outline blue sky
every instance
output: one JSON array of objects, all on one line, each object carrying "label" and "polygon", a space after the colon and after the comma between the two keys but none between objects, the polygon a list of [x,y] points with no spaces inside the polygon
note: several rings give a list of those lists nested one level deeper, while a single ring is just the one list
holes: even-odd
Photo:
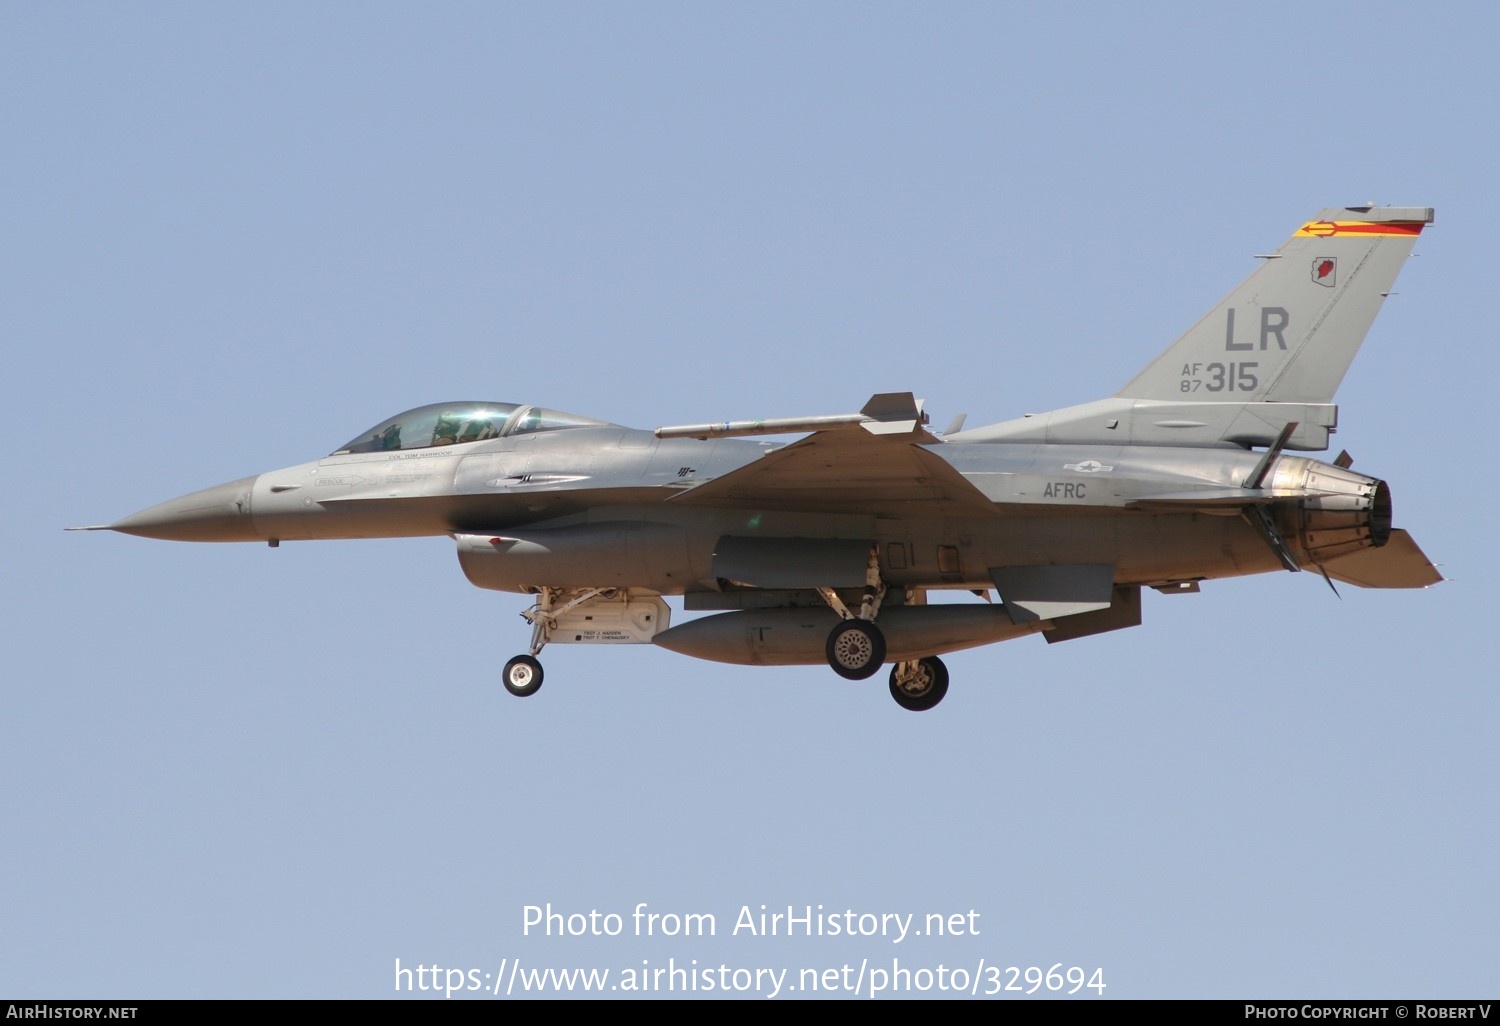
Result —
[{"label": "blue sky", "polygon": [[[1104,4],[135,4],[0,6],[0,317],[12,435],[0,822],[0,993],[21,997],[381,997],[396,994],[395,963],[474,970],[683,966],[786,969],[1076,966],[1101,970],[1108,997],[1472,997],[1495,992],[1496,885],[1493,475],[1487,453],[1498,361],[1493,350],[1495,14],[1488,6]],[[914,390],[940,426],[964,411],[971,426],[1110,395],[1307,218],[1326,206],[1372,201],[1438,209],[1340,393],[1339,447],[1392,485],[1397,517],[1452,580],[1426,592],[1330,591],[1312,574],[1214,582],[1192,597],[1146,596],[1142,628],[1051,647],[1031,638],[954,655],[948,700],[920,717],[896,709],[881,679],[854,685],[819,667],[756,670],[698,662],[655,649],[548,648],[546,688],[524,703],[502,692],[498,670],[528,639],[520,598],[470,588],[447,539],[212,546],[63,533],[202,487],[314,458],[396,411],[457,397],[536,403],[635,426],[854,411],[875,391]],[[730,931],[741,907],[977,915],[977,936],[758,938]],[[546,937],[523,929],[526,907],[715,915],[714,937]]]}]

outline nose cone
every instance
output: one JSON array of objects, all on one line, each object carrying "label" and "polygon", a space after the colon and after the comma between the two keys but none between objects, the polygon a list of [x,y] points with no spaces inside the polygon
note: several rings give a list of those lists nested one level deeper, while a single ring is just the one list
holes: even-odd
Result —
[{"label": "nose cone", "polygon": [[110,530],[148,538],[185,541],[252,541],[260,539],[251,528],[251,492],[257,477],[249,477],[192,493],[151,507],[107,526]]}]

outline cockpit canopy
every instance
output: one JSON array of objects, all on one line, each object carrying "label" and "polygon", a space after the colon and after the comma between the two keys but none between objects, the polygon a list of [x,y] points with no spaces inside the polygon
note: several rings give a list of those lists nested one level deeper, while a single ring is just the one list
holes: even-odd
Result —
[{"label": "cockpit canopy", "polygon": [[337,449],[332,455],[417,449],[465,443],[531,432],[590,426],[608,426],[606,422],[546,408],[506,403],[480,402],[448,402],[418,407],[384,421]]}]

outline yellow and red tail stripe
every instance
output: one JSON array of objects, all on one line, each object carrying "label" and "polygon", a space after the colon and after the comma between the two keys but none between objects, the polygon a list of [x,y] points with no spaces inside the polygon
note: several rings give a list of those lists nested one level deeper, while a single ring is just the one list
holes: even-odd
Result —
[{"label": "yellow and red tail stripe", "polygon": [[1305,224],[1294,233],[1294,237],[1378,236],[1414,236],[1419,235],[1426,222],[1414,221],[1365,222],[1361,221],[1313,221]]}]

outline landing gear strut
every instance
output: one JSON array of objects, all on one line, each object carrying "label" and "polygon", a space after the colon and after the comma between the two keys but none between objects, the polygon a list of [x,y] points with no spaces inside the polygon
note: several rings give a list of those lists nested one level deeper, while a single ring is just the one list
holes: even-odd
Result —
[{"label": "landing gear strut", "polygon": [[861,680],[872,676],[884,661],[886,650],[884,635],[874,622],[887,589],[881,577],[877,547],[872,546],[867,561],[866,582],[858,614],[853,613],[834,589],[825,587],[817,589],[824,600],[842,619],[830,632],[825,648],[826,660],[836,673],[848,680]]}]

